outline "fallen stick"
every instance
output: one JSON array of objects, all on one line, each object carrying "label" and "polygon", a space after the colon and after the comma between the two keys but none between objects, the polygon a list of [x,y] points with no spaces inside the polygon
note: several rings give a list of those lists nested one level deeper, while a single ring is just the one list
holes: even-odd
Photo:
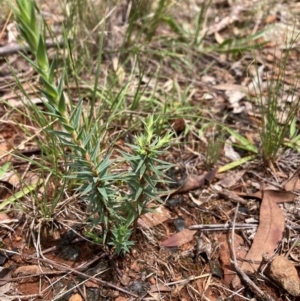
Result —
[{"label": "fallen stick", "polygon": [[[233,228],[233,224],[213,224],[209,225],[205,224],[200,224],[198,225],[193,225],[189,227],[190,230],[217,231],[230,230]],[[255,228],[257,228],[258,224],[252,224],[240,223],[242,224],[237,224],[235,225],[235,229],[244,230]]]}]

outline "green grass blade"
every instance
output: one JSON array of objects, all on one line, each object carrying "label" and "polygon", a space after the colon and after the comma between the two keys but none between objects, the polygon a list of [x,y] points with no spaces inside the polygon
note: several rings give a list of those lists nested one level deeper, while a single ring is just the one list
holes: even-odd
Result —
[{"label": "green grass blade", "polygon": [[6,173],[10,166],[10,162],[5,163],[3,166],[0,167],[0,178],[2,178],[5,173]]},{"label": "green grass blade", "polygon": [[243,164],[256,158],[256,156],[255,155],[251,155],[232,162],[223,166],[220,169],[219,167],[218,173],[224,172],[234,168],[242,165]]},{"label": "green grass blade", "polygon": [[6,206],[14,203],[37,188],[42,182],[42,179],[41,181],[32,185],[29,185],[24,188],[11,196],[4,201],[0,204],[0,210],[4,209]]}]

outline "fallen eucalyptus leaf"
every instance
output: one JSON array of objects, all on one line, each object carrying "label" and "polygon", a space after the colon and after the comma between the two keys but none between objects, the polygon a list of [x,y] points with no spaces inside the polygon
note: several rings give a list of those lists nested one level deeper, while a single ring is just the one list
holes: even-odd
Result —
[{"label": "fallen eucalyptus leaf", "polygon": [[177,247],[184,244],[189,242],[193,239],[194,235],[197,231],[186,229],[183,230],[173,235],[166,240],[160,243],[160,246],[167,247]]}]

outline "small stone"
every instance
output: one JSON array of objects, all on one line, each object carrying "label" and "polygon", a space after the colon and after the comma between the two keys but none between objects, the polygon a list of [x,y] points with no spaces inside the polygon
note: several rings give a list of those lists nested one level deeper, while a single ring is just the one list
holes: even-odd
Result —
[{"label": "small stone", "polygon": [[282,256],[278,256],[271,262],[270,267],[270,277],[279,284],[290,294],[294,296],[299,296],[300,294],[300,283],[297,271],[294,265],[286,257]]}]

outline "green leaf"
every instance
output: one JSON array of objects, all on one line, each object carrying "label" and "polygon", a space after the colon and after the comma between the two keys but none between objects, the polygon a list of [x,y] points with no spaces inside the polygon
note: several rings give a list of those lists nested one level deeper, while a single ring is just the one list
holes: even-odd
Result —
[{"label": "green leaf", "polygon": [[29,185],[24,188],[8,198],[0,204],[0,210],[4,209],[6,206],[12,204],[16,201],[17,201],[34,190],[42,183],[42,179],[40,182],[32,185]]},{"label": "green leaf", "polygon": [[71,126],[68,122],[67,124],[64,120],[62,121],[61,119],[61,126],[62,124],[65,129],[66,130],[71,133],[72,133],[76,130],[72,127],[72,124]]},{"label": "green leaf", "polygon": [[3,166],[0,167],[0,178],[2,178],[5,173],[6,173],[10,166],[10,162],[5,163]]},{"label": "green leaf", "polygon": [[57,100],[59,95],[58,94],[56,87],[52,85],[53,84],[48,81],[49,80],[43,79],[43,83],[45,87],[45,90],[41,90],[42,93],[46,96],[50,103],[55,104],[57,107]]},{"label": "green leaf", "polygon": [[76,174],[78,177],[82,177],[91,178],[93,177],[93,175],[92,171],[88,170],[86,171],[77,171]]},{"label": "green leaf", "polygon": [[143,190],[143,187],[138,187],[138,190],[135,191],[134,197],[134,201],[137,201],[140,196],[143,192],[144,188]]},{"label": "green leaf", "polygon": [[38,41],[39,37],[37,34],[38,33],[33,32],[31,28],[29,27],[27,23],[25,23],[23,19],[18,19],[18,21],[21,26],[19,26],[20,31],[22,36],[30,46],[32,52],[36,53],[38,45]]},{"label": "green leaf", "polygon": [[[63,91],[59,96],[57,108],[60,114],[63,115],[65,114],[66,110],[66,103]],[[71,125],[67,124],[68,127],[71,127],[69,126]]]},{"label": "green leaf", "polygon": [[248,156],[232,162],[219,168],[218,173],[224,172],[234,168],[238,166],[242,166],[241,165],[256,158],[256,156],[254,155],[250,155],[252,156]]},{"label": "green leaf", "polygon": [[94,163],[95,162],[99,154],[100,146],[101,142],[102,141],[98,140],[96,146],[95,146],[93,151],[91,155],[91,159]]},{"label": "green leaf", "polygon": [[30,21],[33,4],[31,0],[17,0],[17,5],[19,9],[19,16],[22,17],[28,24]]},{"label": "green leaf", "polygon": [[55,59],[53,59],[51,65],[49,69],[48,75],[48,79],[50,83],[53,83],[54,81],[54,77],[55,63]]},{"label": "green leaf", "polygon": [[[81,140],[82,140],[82,142],[84,146],[88,146],[90,141],[94,137],[95,133],[97,135],[96,131],[98,130],[98,125],[96,124],[89,130],[89,134],[87,135],[86,136],[86,132],[84,129],[84,134]],[[100,137],[96,136],[98,140],[98,142],[102,142],[101,141]],[[91,147],[86,147],[89,148]]]},{"label": "green leaf", "polygon": [[291,140],[291,143],[297,144],[299,142],[300,138],[300,134],[298,135]]},{"label": "green leaf", "polygon": [[97,188],[99,192],[104,198],[104,199],[108,199],[108,197],[106,189],[101,187],[99,187]]},{"label": "green leaf", "polygon": [[224,127],[234,138],[240,142],[240,145],[236,145],[246,150],[257,154],[258,152],[257,148],[252,144],[244,137],[235,131],[234,131],[227,127]]},{"label": "green leaf", "polygon": [[67,132],[53,130],[49,130],[49,133],[51,133],[55,135],[56,136],[70,138],[68,139],[72,138],[71,134]]},{"label": "green leaf", "polygon": [[[137,167],[136,167],[135,171],[136,173],[141,169],[145,162],[144,160],[140,160]],[[143,172],[144,172],[146,167],[144,165],[143,171],[139,174],[143,174]]]},{"label": "green leaf", "polygon": [[[51,106],[53,108],[49,109],[49,107],[47,107],[50,111],[51,113],[52,111],[52,115],[55,111],[56,112],[58,113],[58,112],[54,107],[53,105],[55,105],[56,108],[56,104],[57,103],[53,102],[53,98],[51,94],[48,94],[45,90],[39,89],[38,89],[41,94],[47,99],[47,104]],[[59,118],[60,116],[60,114],[59,114],[55,117]],[[45,114],[49,114],[49,112],[45,112]],[[46,102],[44,101],[43,102],[46,106]]]},{"label": "green leaf", "polygon": [[28,11],[30,11],[30,19],[28,23],[30,27],[37,37],[39,35],[39,31],[37,23],[35,8],[33,2],[34,1],[29,0],[28,3]]},{"label": "green leaf", "polygon": [[67,140],[62,137],[59,137],[59,138],[63,144],[64,146],[69,147],[74,150],[79,152],[80,154],[83,151],[81,147]]},{"label": "green leaf", "polygon": [[292,139],[296,133],[296,118],[294,117],[291,122],[290,127],[290,139]]},{"label": "green leaf", "polygon": [[99,244],[103,244],[103,239],[96,234],[91,231],[88,231],[84,233],[85,236],[93,240],[93,242]]},{"label": "green leaf", "polygon": [[36,56],[39,67],[43,70],[44,73],[48,75],[48,81],[49,79],[49,63],[46,48],[43,37],[40,34],[39,41]]},{"label": "green leaf", "polygon": [[81,196],[87,195],[88,194],[95,188],[95,184],[94,183],[90,183],[89,186],[88,184],[86,188],[85,186],[85,189],[81,192]]},{"label": "green leaf", "polygon": [[100,165],[96,167],[96,169],[98,174],[102,174],[102,175],[106,172],[108,167],[111,163],[109,159],[110,159],[111,154],[108,154],[103,161],[98,164]]},{"label": "green leaf", "polygon": [[70,120],[71,120],[73,124],[75,129],[79,128],[80,124],[80,120],[82,115],[82,109],[83,103],[81,100],[76,106],[76,107],[72,113],[72,114],[70,118]]}]

